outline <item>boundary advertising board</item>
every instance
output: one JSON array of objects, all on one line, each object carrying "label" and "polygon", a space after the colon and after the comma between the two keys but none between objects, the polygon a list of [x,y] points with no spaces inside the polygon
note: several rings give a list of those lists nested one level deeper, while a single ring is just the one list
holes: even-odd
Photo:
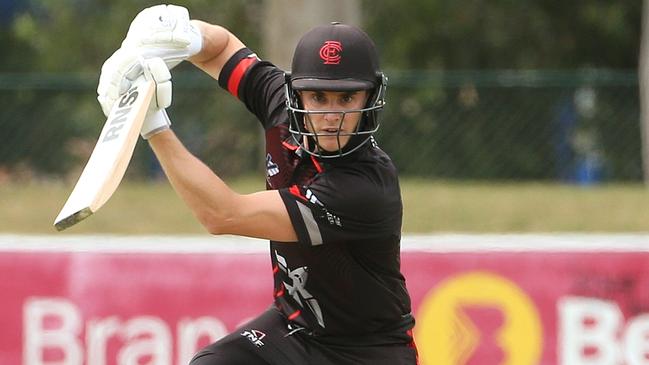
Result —
[{"label": "boundary advertising board", "polygon": [[[272,278],[266,243],[258,240],[224,237],[22,236],[0,235],[0,364],[47,365],[127,365],[144,364],[167,365],[186,364],[196,350],[230,332],[271,304]],[[536,364],[586,365],[613,364],[649,364],[649,235],[436,235],[432,236],[407,236],[403,238],[402,264],[417,321],[415,332],[421,364],[462,365],[493,364],[529,365]]]}]

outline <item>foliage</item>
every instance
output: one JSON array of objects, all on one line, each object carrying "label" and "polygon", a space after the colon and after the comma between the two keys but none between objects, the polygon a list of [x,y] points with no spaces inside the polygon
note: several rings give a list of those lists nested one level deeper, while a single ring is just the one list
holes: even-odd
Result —
[{"label": "foliage", "polygon": [[[597,155],[606,175],[618,179],[639,179],[640,166],[637,91],[636,80],[590,83],[577,75],[545,73],[543,77],[509,82],[507,72],[493,74],[490,82],[482,80],[494,69],[584,70],[599,69],[635,69],[637,64],[642,1],[473,0],[465,1],[437,0],[361,0],[365,27],[379,47],[390,82],[385,120],[379,135],[381,144],[407,174],[453,178],[492,179],[569,179],[584,156]],[[160,2],[139,0],[31,0],[17,3],[13,13],[0,16],[0,46],[7,51],[0,58],[0,134],[7,143],[0,146],[0,171],[25,168],[48,174],[65,174],[88,155],[104,119],[93,95],[102,62],[118,47],[137,11]],[[253,118],[238,102],[217,87],[216,82],[185,64],[174,71],[174,105],[171,110],[175,128],[191,150],[222,174],[234,175],[259,169],[261,136]],[[253,49],[260,49],[261,23],[272,20],[263,18],[264,0],[180,0],[175,3],[189,7],[192,16],[228,27]],[[145,144],[139,145],[130,173],[139,176],[159,173]],[[597,95],[597,114],[585,115],[576,112],[575,94],[593,87]],[[558,124],[564,114],[571,120],[568,132]],[[37,73],[37,81],[22,73]],[[459,72],[468,68],[482,73]],[[412,145],[421,153],[413,156]]]},{"label": "foliage", "polygon": [[368,30],[381,50],[387,68],[410,69],[571,69],[584,67],[623,68],[635,68],[637,64],[640,33],[641,1],[610,1],[594,0],[572,1],[542,0],[470,0],[466,1],[434,0],[405,1],[393,0],[371,1],[364,0],[365,17]]},{"label": "foliage", "polygon": [[[0,134],[11,137],[15,142],[0,147],[0,171],[3,166],[13,169],[28,167],[42,173],[64,173],[80,159],[86,158],[105,119],[100,110],[93,93],[102,63],[121,44],[132,18],[142,9],[160,2],[154,1],[129,1],[125,0],[63,1],[34,0],[14,16],[9,26],[0,28],[0,45],[13,50],[7,58],[0,58],[0,72],[7,84],[15,80],[23,83],[27,75],[12,77],[10,73],[36,72],[40,75],[60,75],[56,80],[34,80],[33,85],[23,89],[20,85],[5,85],[0,104],[4,109],[0,116]],[[249,158],[257,149],[250,149],[244,133],[240,143],[233,143],[228,132],[245,125],[250,118],[242,108],[233,108],[231,98],[221,91],[214,80],[201,79],[199,90],[180,92],[170,113],[183,116],[176,129],[200,155],[217,150],[232,150],[246,157],[226,164],[225,173],[236,173],[256,167]],[[226,26],[252,47],[259,47],[258,26],[261,0],[223,0],[217,1],[175,1],[179,5],[187,6],[197,17]],[[151,156],[147,149],[141,147],[136,150],[133,170],[145,174],[156,171],[155,163],[151,168]],[[189,65],[181,65],[174,72],[175,90],[183,90],[183,80],[201,78]],[[202,148],[192,141],[197,133],[206,135],[210,145]],[[219,116],[219,129],[215,128],[214,118]],[[83,75],[76,81],[75,75]],[[47,130],[47,139],[42,135]],[[224,113],[228,109],[236,111]]]}]

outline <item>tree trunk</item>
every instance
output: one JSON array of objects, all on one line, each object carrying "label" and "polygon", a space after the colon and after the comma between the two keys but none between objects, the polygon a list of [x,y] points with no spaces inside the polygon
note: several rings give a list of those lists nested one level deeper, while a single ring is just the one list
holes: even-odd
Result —
[{"label": "tree trunk", "polygon": [[314,26],[325,24],[335,21],[361,26],[360,0],[266,0],[264,6],[264,22],[262,39],[264,53],[259,55],[262,58],[270,61],[284,70],[290,70],[291,62],[294,49],[301,36]]},{"label": "tree trunk", "polygon": [[642,155],[644,179],[645,186],[649,187],[649,0],[644,0],[642,11],[642,31],[640,49],[639,69],[640,101],[640,117],[642,140]]}]

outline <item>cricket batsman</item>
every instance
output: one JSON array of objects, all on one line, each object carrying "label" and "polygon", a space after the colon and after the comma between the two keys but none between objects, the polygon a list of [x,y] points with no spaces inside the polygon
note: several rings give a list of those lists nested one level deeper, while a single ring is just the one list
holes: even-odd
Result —
[{"label": "cricket batsman", "polygon": [[[295,50],[290,73],[259,57],[226,28],[189,18],[187,8],[170,5],[159,5],[144,10],[136,16],[121,47],[103,65],[98,90],[98,99],[104,111],[109,111],[115,101],[143,72],[157,81],[156,96],[142,127],[142,136],[147,139],[173,187],[208,231],[213,234],[229,234],[268,239],[274,289],[272,303],[266,311],[225,337],[199,351],[190,365],[300,365],[304,364],[331,365],[356,364],[417,365],[417,354],[412,335],[414,320],[404,278],[400,271],[400,244],[402,217],[402,204],[397,171],[388,155],[378,147],[373,135],[379,127],[379,115],[385,104],[386,78],[381,71],[374,43],[363,31],[353,26],[335,23],[319,26],[304,34]],[[217,80],[219,85],[237,99],[256,116],[265,132],[266,148],[267,190],[245,195],[234,192],[210,169],[188,151],[174,133],[165,110],[171,103],[171,80],[168,70],[186,59]]]}]

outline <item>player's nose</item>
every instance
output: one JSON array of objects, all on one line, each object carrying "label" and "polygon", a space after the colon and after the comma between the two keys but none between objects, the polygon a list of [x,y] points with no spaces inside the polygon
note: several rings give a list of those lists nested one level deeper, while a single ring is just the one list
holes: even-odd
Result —
[{"label": "player's nose", "polygon": [[343,118],[343,113],[339,112],[329,112],[324,114],[324,120],[328,123],[339,123]]}]

